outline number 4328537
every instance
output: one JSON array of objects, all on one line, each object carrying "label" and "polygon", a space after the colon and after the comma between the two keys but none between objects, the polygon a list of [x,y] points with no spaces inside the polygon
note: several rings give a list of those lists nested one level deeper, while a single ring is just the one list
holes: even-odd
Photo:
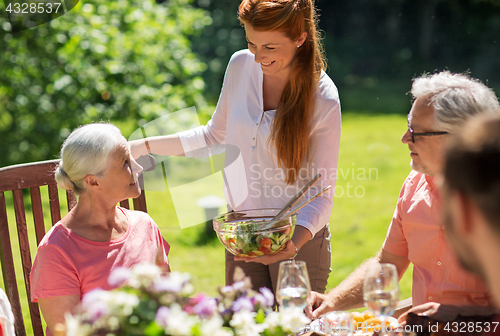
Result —
[{"label": "number 4328537", "polygon": [[500,322],[475,322],[477,323],[471,322],[447,322],[444,328],[445,331],[455,333],[471,333],[484,332],[486,333],[493,332],[495,333],[498,326]]},{"label": "number 4328537", "polygon": [[52,3],[48,2],[46,3],[9,3],[6,9],[7,12],[12,13],[19,14],[52,13],[52,12],[57,13],[62,3]]}]

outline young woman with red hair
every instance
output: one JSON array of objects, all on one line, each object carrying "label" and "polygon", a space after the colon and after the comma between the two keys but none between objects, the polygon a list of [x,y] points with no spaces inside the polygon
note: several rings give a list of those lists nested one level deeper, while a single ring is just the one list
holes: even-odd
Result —
[{"label": "young woman with red hair", "polygon": [[[243,0],[239,6],[238,17],[245,30],[249,49],[238,51],[232,56],[227,68],[221,94],[214,114],[206,126],[168,136],[150,138],[131,143],[134,158],[152,151],[157,154],[194,156],[191,152],[199,148],[222,144],[236,146],[239,150],[243,163],[238,172],[246,184],[245,196],[241,202],[228,201],[233,210],[283,207],[293,195],[315,175],[319,173],[323,176],[309,191],[310,195],[329,185],[335,186],[340,135],[340,104],[336,87],[324,71],[325,61],[321,44],[319,40],[314,4],[312,0]],[[226,283],[231,284],[235,267],[240,265],[251,278],[254,288],[267,287],[275,291],[279,261],[294,257],[307,262],[312,291],[325,292],[330,268],[331,255],[328,222],[332,207],[334,192],[330,191],[317,198],[301,210],[297,217],[297,225],[292,239],[283,250],[275,255],[249,258],[235,257],[226,251]],[[243,188],[232,188],[230,183],[228,197],[235,198],[235,194],[241,194]]]}]

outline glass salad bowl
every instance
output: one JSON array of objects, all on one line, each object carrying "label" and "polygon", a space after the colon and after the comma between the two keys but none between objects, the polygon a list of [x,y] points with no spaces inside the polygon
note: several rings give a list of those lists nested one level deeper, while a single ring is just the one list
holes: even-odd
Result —
[{"label": "glass salad bowl", "polygon": [[254,209],[248,210],[232,211],[215,217],[213,221],[215,231],[219,239],[228,251],[236,256],[251,257],[255,257],[267,255],[272,255],[282,250],[291,238],[293,234],[296,223],[296,213],[283,218],[278,221],[272,222],[272,218],[279,213],[281,209]]}]

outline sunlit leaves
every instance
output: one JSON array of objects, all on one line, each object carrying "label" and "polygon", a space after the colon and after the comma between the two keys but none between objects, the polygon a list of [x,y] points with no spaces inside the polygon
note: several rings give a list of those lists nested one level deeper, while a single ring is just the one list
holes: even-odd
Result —
[{"label": "sunlit leaves", "polygon": [[160,6],[151,0],[121,0],[117,1],[91,0],[79,4],[67,14],[47,24],[16,34],[10,33],[10,26],[4,17],[0,17],[0,112],[0,138],[9,155],[0,157],[0,166],[12,163],[54,158],[67,132],[83,123],[102,120],[117,120],[131,117],[137,120],[151,120],[162,114],[195,105],[202,108],[206,103],[201,93],[204,88],[203,80],[199,76],[206,67],[192,51],[188,37],[199,32],[211,20],[203,10],[195,9],[185,0],[171,0]]}]

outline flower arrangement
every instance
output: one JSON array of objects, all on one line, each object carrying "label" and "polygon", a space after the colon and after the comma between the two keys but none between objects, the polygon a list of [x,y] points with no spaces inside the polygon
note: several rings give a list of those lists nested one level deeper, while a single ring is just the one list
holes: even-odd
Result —
[{"label": "flower arrangement", "polygon": [[286,335],[293,331],[298,331],[297,326],[303,326],[310,322],[300,308],[287,308],[273,311],[274,297],[269,289],[261,288],[259,292],[252,290],[250,280],[240,268],[236,271],[233,285],[220,288],[218,296],[214,298],[201,294],[193,296],[194,289],[190,282],[189,274],[177,272],[165,274],[156,265],[142,264],[129,269],[119,268],[113,271],[108,280],[110,285],[117,288],[109,291],[95,289],[84,296],[75,315],[66,315],[66,324],[67,336],[107,335],[124,336],[140,335],[155,336],[159,335],[232,336],[238,335],[253,336],[279,336]]}]

